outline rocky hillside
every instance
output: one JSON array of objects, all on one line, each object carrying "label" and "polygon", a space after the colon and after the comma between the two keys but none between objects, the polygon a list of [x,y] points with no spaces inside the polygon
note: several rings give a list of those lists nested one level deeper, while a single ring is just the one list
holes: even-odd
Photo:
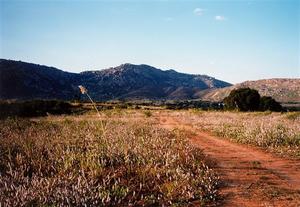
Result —
[{"label": "rocky hillside", "polygon": [[259,91],[260,95],[265,96],[270,96],[274,98],[278,101],[287,103],[288,102],[300,102],[300,79],[280,79],[268,79],[253,81],[248,81],[228,87],[220,89],[211,89],[202,91],[197,94],[201,99],[211,101],[219,101],[223,100],[227,96],[228,96],[231,90],[238,88],[247,87],[255,89]]},{"label": "rocky hillside", "polygon": [[179,73],[173,70],[164,71],[147,65],[140,65],[124,64],[117,67],[107,69],[98,71],[90,71],[82,72],[82,81],[91,91],[92,95],[98,99],[124,98],[143,99],[143,98],[152,99],[188,99],[195,98],[195,94],[200,91],[206,89],[219,88],[229,86],[230,84],[213,78],[208,76]]},{"label": "rocky hillside", "polygon": [[83,85],[88,89],[91,96],[96,100],[127,99],[188,99],[197,98],[197,94],[203,90],[220,88],[232,85],[205,75],[194,75],[179,73],[174,70],[169,70],[165,71],[146,65],[142,65],[124,64],[117,67],[96,71],[86,71],[78,74],[74,73],[65,72],[61,70],[51,67],[17,61],[0,59],[0,99],[61,99],[68,100],[76,98],[79,94],[78,85]]}]

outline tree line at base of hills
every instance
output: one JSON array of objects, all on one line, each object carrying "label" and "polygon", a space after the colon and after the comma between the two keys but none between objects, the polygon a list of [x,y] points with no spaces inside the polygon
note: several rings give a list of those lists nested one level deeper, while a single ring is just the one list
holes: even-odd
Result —
[{"label": "tree line at base of hills", "polygon": [[[256,90],[248,88],[242,88],[231,91],[230,95],[224,99],[223,103],[206,102],[197,100],[198,101],[170,101],[172,102],[164,101],[155,101],[143,103],[136,102],[118,102],[110,104],[106,104],[97,103],[98,110],[119,109],[145,109],[153,107],[151,106],[160,107],[164,107],[167,109],[179,110],[180,109],[191,109],[214,110],[223,110],[256,111],[284,111],[283,107],[276,101],[273,98],[265,96],[261,97]],[[59,115],[60,114],[84,113],[87,109],[83,107],[82,102],[79,102],[75,105],[70,102],[55,100],[30,100],[26,101],[0,101],[0,119],[4,118],[17,116],[24,117],[45,116],[49,114]]]},{"label": "tree line at base of hills", "polygon": [[26,101],[18,101],[14,102],[4,101],[0,101],[0,119],[2,118],[13,117],[17,116],[18,117],[28,117],[45,116],[49,114],[57,115],[64,114],[71,114],[74,109],[73,110],[74,107],[69,103],[64,101],[56,100],[30,100]]},{"label": "tree line at base of hills", "polygon": [[267,96],[263,96],[261,97],[257,90],[248,88],[238,88],[240,89],[235,89],[230,92],[229,96],[224,99],[223,102],[224,104],[224,108],[228,110],[249,111],[274,111],[278,112],[283,111],[283,107],[276,100],[271,97]]}]

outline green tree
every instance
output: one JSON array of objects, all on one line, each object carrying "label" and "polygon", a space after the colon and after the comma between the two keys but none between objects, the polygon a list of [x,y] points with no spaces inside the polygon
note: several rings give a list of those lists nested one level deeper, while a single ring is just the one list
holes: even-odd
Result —
[{"label": "green tree", "polygon": [[261,97],[260,101],[259,110],[264,111],[268,111],[266,110],[272,111],[276,111],[278,112],[283,110],[283,108],[276,100],[271,97],[267,96],[262,96],[264,97]]},{"label": "green tree", "polygon": [[257,90],[252,89],[248,88],[242,88],[238,89],[235,89],[230,92],[229,96],[224,99],[223,101],[225,105],[225,109],[233,110],[236,109],[240,111],[254,111],[259,109],[260,101],[260,96]]}]

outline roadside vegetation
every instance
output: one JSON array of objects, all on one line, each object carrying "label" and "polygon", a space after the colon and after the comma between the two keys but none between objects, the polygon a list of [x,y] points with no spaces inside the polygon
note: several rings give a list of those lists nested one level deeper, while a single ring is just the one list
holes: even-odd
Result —
[{"label": "roadside vegetation", "polygon": [[156,127],[144,117],[147,113],[140,115],[144,118],[125,122],[117,119],[103,118],[108,116],[103,113],[101,119],[86,119],[81,115],[79,120],[72,116],[62,118],[50,117],[31,120],[27,119],[10,119],[2,120],[0,124],[0,206],[50,206],[54,205],[77,206],[175,206],[188,205],[195,202],[202,206],[213,202],[217,197],[218,178],[208,167],[204,161],[204,156],[200,150],[190,145],[183,132],[177,131],[170,132]]},{"label": "roadside vegetation", "polygon": [[249,112],[245,113],[237,112],[207,112],[194,110],[188,114],[179,116],[186,118],[184,119],[195,126],[200,130],[210,131],[219,136],[224,137],[239,143],[248,144],[264,148],[281,154],[285,156],[291,156],[300,157],[300,113],[298,112],[279,113],[275,112]]}]

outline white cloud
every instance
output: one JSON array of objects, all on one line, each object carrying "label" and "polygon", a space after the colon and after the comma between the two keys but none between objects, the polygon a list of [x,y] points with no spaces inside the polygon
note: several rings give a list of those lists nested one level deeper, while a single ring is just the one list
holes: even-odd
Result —
[{"label": "white cloud", "polygon": [[217,15],[216,17],[215,15],[215,20],[220,21],[225,21],[227,19],[223,16]]},{"label": "white cloud", "polygon": [[203,15],[203,14],[205,10],[201,8],[195,8],[193,12],[195,15],[199,16]]}]

